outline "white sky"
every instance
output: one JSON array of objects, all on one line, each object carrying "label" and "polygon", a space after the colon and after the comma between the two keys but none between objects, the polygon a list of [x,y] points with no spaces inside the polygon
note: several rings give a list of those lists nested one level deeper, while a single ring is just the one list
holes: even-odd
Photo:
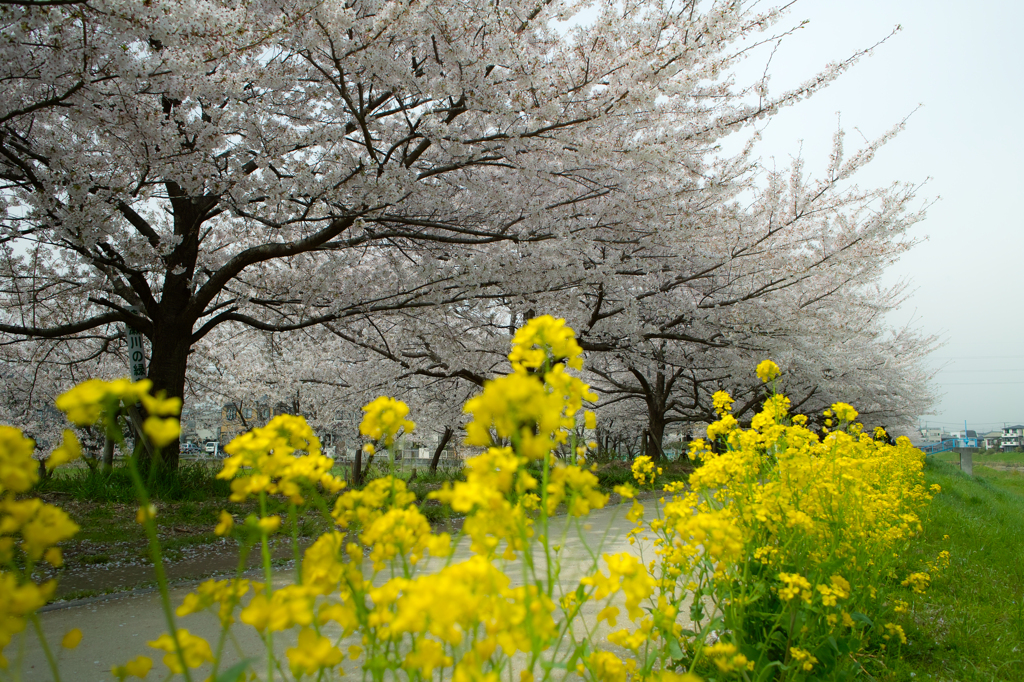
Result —
[{"label": "white sky", "polygon": [[[884,148],[856,178],[860,186],[882,186],[896,180],[926,183],[918,197],[937,200],[910,235],[926,239],[890,270],[888,281],[910,281],[912,294],[893,320],[939,336],[945,343],[930,359],[940,400],[922,422],[952,430],[966,428],[987,431],[1024,422],[1024,229],[1018,198],[1024,195],[1024,136],[1020,129],[1024,106],[1024,44],[1019,31],[1024,22],[1024,2],[990,0],[965,4],[943,0],[801,0],[791,11],[786,25],[809,18],[810,24],[785,41],[771,63],[771,90],[777,94],[804,81],[827,62],[840,60],[884,38],[898,23],[904,28],[825,91],[781,114],[766,127],[760,153],[784,163],[801,148],[808,170],[825,167],[839,118],[847,132],[845,147],[850,154],[864,138],[873,139],[913,112],[906,130]],[[764,69],[763,56],[748,65],[756,76]]]}]

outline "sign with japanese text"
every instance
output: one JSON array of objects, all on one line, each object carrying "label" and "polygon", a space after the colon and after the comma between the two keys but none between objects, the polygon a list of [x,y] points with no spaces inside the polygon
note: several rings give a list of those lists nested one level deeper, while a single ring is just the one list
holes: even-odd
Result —
[{"label": "sign with japanese text", "polygon": [[131,378],[134,383],[146,377],[146,373],[145,356],[143,344],[143,336],[139,331],[130,326],[126,326],[129,355],[129,363]]}]

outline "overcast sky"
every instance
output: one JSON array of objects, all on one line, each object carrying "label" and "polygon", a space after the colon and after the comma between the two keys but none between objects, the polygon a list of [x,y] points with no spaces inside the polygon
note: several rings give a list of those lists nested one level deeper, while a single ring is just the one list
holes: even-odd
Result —
[{"label": "overcast sky", "polygon": [[785,41],[773,59],[771,88],[776,93],[807,80],[820,65],[840,60],[881,40],[898,24],[903,29],[826,90],[779,115],[766,127],[760,153],[784,163],[800,148],[809,170],[825,166],[840,113],[848,153],[866,138],[875,138],[910,114],[907,129],[891,142],[857,178],[859,186],[874,186],[899,180],[925,184],[919,194],[922,200],[936,199],[925,219],[912,229],[912,236],[924,239],[890,271],[887,281],[908,280],[912,293],[892,323],[907,323],[945,342],[928,361],[936,373],[935,387],[941,398],[921,422],[954,430],[967,428],[986,431],[1024,422],[1024,205],[1022,112],[1024,107],[1024,48],[1019,29],[1024,23],[1024,3],[1007,0],[970,3],[929,0],[801,0],[791,11],[787,24],[809,19],[807,26]]}]

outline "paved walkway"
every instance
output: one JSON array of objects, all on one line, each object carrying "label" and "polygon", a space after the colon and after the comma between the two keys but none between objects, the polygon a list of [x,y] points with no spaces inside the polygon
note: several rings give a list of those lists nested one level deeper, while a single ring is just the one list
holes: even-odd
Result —
[{"label": "paved walkway", "polygon": [[[154,669],[150,674],[151,679],[162,679],[167,671],[161,660],[163,654],[145,645],[169,629],[160,606],[159,593],[154,590],[116,595],[47,611],[40,616],[48,640],[58,651],[63,682],[110,682],[110,668],[143,653],[154,660]],[[637,546],[630,546],[624,536],[632,526],[624,517],[629,505],[620,505],[597,511],[585,520],[581,538],[570,528],[566,528],[566,518],[552,521],[552,541],[556,542],[557,531],[566,531],[562,552],[562,584],[574,586],[583,575],[592,571],[592,557],[607,552],[638,551]],[[39,644],[30,627],[21,653],[24,658],[24,679],[29,682],[51,680],[51,675]],[[242,659],[243,654],[264,651],[256,630],[243,624],[232,628],[232,640],[225,649],[224,660],[229,663]],[[204,637],[215,647],[220,628],[215,615],[204,612],[178,619],[179,626]],[[85,635],[77,650],[61,651],[59,643],[65,632],[74,627],[80,628]],[[275,649],[283,656],[284,649],[293,645],[296,632],[275,633]],[[505,569],[514,585],[522,583],[520,565],[516,562],[506,562]],[[5,650],[13,671],[17,667],[18,637]],[[179,587],[171,591],[172,605],[177,607],[192,587]],[[467,539],[455,550],[455,561],[469,556]],[[275,584],[287,585],[292,574],[282,571],[275,575]],[[342,664],[353,680],[358,671],[359,661]],[[209,674],[209,666],[197,670],[193,679],[204,680]],[[648,517],[653,513],[654,501],[647,501]]]}]

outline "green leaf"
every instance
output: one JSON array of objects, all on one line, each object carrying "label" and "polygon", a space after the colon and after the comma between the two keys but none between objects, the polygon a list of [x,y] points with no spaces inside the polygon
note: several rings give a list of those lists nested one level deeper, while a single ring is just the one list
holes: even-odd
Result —
[{"label": "green leaf", "polygon": [[866,615],[859,612],[855,612],[851,614],[852,619],[855,621],[864,623],[870,627],[874,627],[873,621]]},{"label": "green leaf", "polygon": [[776,668],[782,668],[781,663],[777,661],[772,661],[763,668],[760,671],[755,679],[755,682],[767,682],[775,677],[776,672]]},{"label": "green leaf", "polygon": [[249,668],[250,664],[256,660],[255,658],[247,658],[237,663],[230,668],[220,673],[216,678],[215,682],[238,682]]},{"label": "green leaf", "polygon": [[679,645],[678,640],[674,637],[668,637],[666,644],[670,657],[677,660],[683,658],[683,651]]}]

